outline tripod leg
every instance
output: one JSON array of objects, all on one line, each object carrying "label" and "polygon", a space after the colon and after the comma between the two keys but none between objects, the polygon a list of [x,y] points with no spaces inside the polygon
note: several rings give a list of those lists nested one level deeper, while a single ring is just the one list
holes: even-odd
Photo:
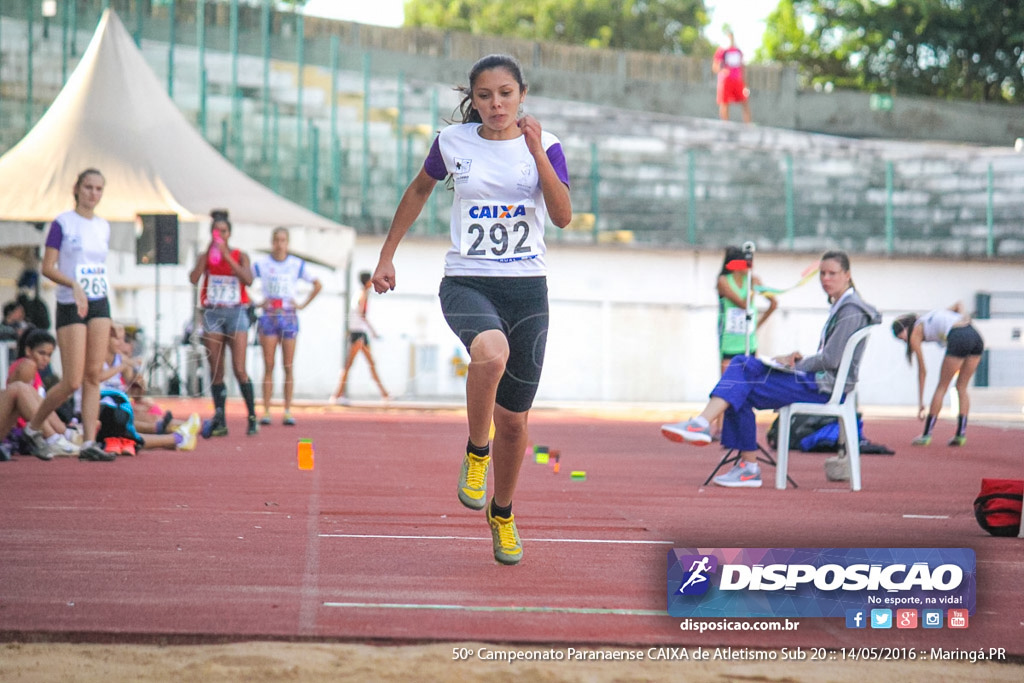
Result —
[{"label": "tripod leg", "polygon": [[721,468],[728,464],[738,462],[740,458],[740,452],[735,449],[731,449],[724,455],[722,459],[713,471],[708,476],[703,485],[707,486],[715,476]]},{"label": "tripod leg", "polygon": [[[760,453],[757,457],[758,460],[773,467],[777,467],[777,463],[771,455],[762,445],[758,444],[758,448]],[[787,479],[790,484],[792,484],[793,488],[798,488],[798,486],[794,480],[787,474]]]}]

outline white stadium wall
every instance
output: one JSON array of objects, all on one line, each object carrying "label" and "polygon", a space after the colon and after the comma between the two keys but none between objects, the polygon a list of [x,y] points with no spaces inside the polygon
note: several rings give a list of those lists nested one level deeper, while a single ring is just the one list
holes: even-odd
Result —
[{"label": "white stadium wall", "polygon": [[[554,242],[548,254],[551,322],[544,370],[538,400],[674,403],[703,401],[718,376],[715,281],[723,256],[717,251],[661,250],[614,246],[576,246]],[[894,317],[905,312],[922,312],[961,301],[973,312],[977,292],[1024,292],[1024,271],[1019,263],[933,259],[899,259],[851,254],[854,280],[863,297],[882,311],[884,322],[870,339],[862,371],[861,394],[864,405],[912,406],[916,400],[916,373],[905,361],[902,344],[887,329]],[[460,400],[465,381],[456,375],[452,359],[461,347],[442,319],[437,296],[446,244],[439,240],[409,236],[396,255],[397,290],[371,298],[370,318],[381,337],[370,341],[381,377],[392,395],[408,398]],[[295,368],[297,398],[323,399],[334,389],[345,355],[346,277],[354,292],[359,271],[375,268],[382,236],[358,237],[349,272],[313,266],[325,290],[300,317],[301,330]],[[814,352],[828,308],[816,279],[780,297],[780,307],[760,332],[761,353]],[[119,251],[110,255],[114,318],[141,326],[150,344],[156,328],[155,267],[136,265],[134,253]],[[181,246],[182,265],[160,266],[160,343],[173,346],[184,375],[188,349],[180,346],[181,333],[192,318],[194,291],[186,279],[195,255],[193,246]],[[990,385],[1023,387],[1018,360],[1024,357],[1024,316],[975,322],[989,346],[1011,360],[990,363]],[[806,269],[816,263],[818,254],[764,254],[756,255],[755,271],[766,285],[784,287],[795,284]],[[350,377],[349,395],[356,399],[374,399],[379,396],[362,359],[357,360]],[[255,382],[262,378],[262,359],[258,347],[250,347],[248,369]],[[930,370],[937,370],[943,351],[933,344],[926,352]],[[53,289],[46,285],[43,297],[52,305]],[[262,235],[251,234],[245,243],[260,244]],[[5,300],[13,297],[14,289],[0,292]],[[238,391],[229,378],[232,395]]]}]

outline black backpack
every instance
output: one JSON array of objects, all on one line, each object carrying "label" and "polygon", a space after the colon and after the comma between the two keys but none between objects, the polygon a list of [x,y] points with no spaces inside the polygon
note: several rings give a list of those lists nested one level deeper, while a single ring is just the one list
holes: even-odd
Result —
[{"label": "black backpack", "polygon": [[[793,416],[790,431],[790,450],[801,450],[801,441],[806,437],[829,425],[837,423],[837,418],[833,416],[817,415],[806,415],[798,414]],[[778,437],[779,421],[777,416],[766,435],[769,446],[773,449],[778,449]]]}]

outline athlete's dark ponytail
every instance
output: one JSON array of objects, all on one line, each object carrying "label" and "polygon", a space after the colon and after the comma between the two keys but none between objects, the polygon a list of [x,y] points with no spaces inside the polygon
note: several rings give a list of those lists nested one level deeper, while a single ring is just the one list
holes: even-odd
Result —
[{"label": "athlete's dark ponytail", "polygon": [[899,333],[905,330],[907,334],[906,341],[906,357],[908,364],[911,364],[912,351],[911,347],[910,338],[918,319],[917,315],[913,313],[909,313],[898,317],[892,322],[892,330],[894,337],[898,337]]}]

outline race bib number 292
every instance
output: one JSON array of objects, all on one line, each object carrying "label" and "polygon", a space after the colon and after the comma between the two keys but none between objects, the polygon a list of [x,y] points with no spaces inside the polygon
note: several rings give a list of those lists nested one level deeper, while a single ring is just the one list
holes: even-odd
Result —
[{"label": "race bib number 292", "polygon": [[534,204],[530,202],[509,203],[463,200],[461,204],[460,239],[460,254],[468,258],[503,262],[536,258],[540,253],[542,232]]}]

